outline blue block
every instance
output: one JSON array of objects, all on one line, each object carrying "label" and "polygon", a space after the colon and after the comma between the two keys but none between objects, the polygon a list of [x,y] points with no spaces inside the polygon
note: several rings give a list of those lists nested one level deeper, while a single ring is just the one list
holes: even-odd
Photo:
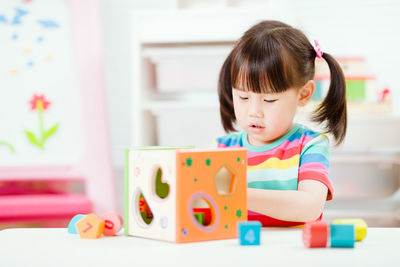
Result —
[{"label": "blue block", "polygon": [[259,221],[249,221],[247,222],[238,222],[237,226],[238,228],[238,234],[239,244],[242,245],[260,245],[260,233],[262,225]]},{"label": "blue block", "polygon": [[78,234],[77,227],[76,229],[76,224],[83,218],[87,215],[77,214],[79,215],[75,215],[71,220],[68,225],[68,233],[74,234]]},{"label": "blue block", "polygon": [[349,225],[332,224],[330,225],[331,239],[331,247],[343,247],[352,248],[354,247],[355,239],[355,230],[354,225]]}]

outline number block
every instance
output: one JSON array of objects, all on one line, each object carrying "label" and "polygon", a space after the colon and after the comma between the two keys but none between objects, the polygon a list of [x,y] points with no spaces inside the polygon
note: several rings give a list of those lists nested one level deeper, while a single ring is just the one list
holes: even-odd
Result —
[{"label": "number block", "polygon": [[91,213],[80,220],[77,224],[77,226],[78,232],[81,238],[90,239],[95,239],[101,237],[102,234],[104,229],[105,224],[104,220],[95,215],[95,214]]},{"label": "number block", "polygon": [[239,244],[243,246],[246,245],[260,245],[260,239],[261,223],[258,221],[250,221],[246,222],[238,222],[238,234]]}]

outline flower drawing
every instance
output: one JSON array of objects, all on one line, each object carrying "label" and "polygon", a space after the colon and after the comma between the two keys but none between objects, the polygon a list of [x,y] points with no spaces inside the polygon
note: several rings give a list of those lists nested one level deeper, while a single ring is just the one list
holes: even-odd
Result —
[{"label": "flower drawing", "polygon": [[33,98],[29,101],[30,105],[31,111],[36,111],[38,115],[38,130],[39,134],[36,135],[31,131],[25,129],[25,132],[30,143],[38,147],[43,150],[45,149],[45,142],[53,135],[57,132],[58,128],[58,123],[54,124],[54,125],[47,129],[46,129],[44,125],[43,112],[47,110],[51,103],[46,99],[44,95],[38,95],[34,94]]}]

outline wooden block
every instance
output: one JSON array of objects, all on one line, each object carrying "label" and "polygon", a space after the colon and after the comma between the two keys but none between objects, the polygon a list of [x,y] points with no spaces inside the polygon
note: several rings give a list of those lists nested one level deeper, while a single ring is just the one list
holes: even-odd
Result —
[{"label": "wooden block", "polygon": [[194,213],[194,215],[196,219],[201,225],[205,225],[205,214],[202,212],[197,212],[199,213]]},{"label": "wooden block", "polygon": [[331,238],[331,247],[353,248],[354,247],[355,239],[355,230],[354,225],[335,224],[331,224],[330,226]]},{"label": "wooden block", "polygon": [[317,222],[312,222],[306,223],[303,229],[302,233],[302,237],[304,245],[309,248],[318,248],[325,247],[327,246],[328,232],[328,225],[326,222],[322,221],[315,221]]},{"label": "wooden block", "polygon": [[358,219],[356,218],[354,219],[337,219],[333,221],[333,224],[350,224],[354,225],[356,234],[356,241],[361,241],[366,237],[367,233],[367,226],[366,222],[362,219]]},{"label": "wooden block", "polygon": [[105,223],[104,220],[95,215],[95,214],[91,213],[80,220],[77,224],[77,226],[78,232],[81,238],[88,238],[92,239],[99,238],[103,232]]},{"label": "wooden block", "polygon": [[103,233],[106,236],[113,236],[117,234],[120,230],[122,227],[122,222],[123,222],[122,218],[119,214],[115,213],[107,213],[101,216],[101,217],[105,222]]},{"label": "wooden block", "polygon": [[243,246],[246,245],[260,245],[260,239],[261,223],[258,221],[246,221],[242,222],[238,222],[237,226],[238,230],[238,234],[239,244]]},{"label": "wooden block", "polygon": [[77,214],[79,215],[75,215],[71,220],[68,225],[68,233],[74,234],[78,234],[78,231],[76,225],[81,219],[85,217],[85,215],[81,214]]},{"label": "wooden block", "polygon": [[193,210],[194,214],[199,213],[203,213],[204,215],[204,224],[202,225],[210,225],[212,217],[211,210],[210,208],[193,208]]}]

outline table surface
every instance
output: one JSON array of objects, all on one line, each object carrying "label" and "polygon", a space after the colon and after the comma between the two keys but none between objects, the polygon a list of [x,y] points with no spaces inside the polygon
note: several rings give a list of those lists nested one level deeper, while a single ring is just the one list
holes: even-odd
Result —
[{"label": "table surface", "polygon": [[354,248],[323,248],[311,249],[305,248],[302,242],[302,233],[300,228],[263,228],[261,232],[261,246],[240,246],[237,239],[180,244],[126,236],[104,237],[97,239],[80,239],[78,235],[68,234],[67,229],[61,228],[27,228],[25,229],[7,229],[0,232],[0,266],[7,266],[94,266],[172,266],[274,266],[278,265],[297,266],[400,266],[400,228],[368,228],[367,237],[361,242],[357,242]]}]

